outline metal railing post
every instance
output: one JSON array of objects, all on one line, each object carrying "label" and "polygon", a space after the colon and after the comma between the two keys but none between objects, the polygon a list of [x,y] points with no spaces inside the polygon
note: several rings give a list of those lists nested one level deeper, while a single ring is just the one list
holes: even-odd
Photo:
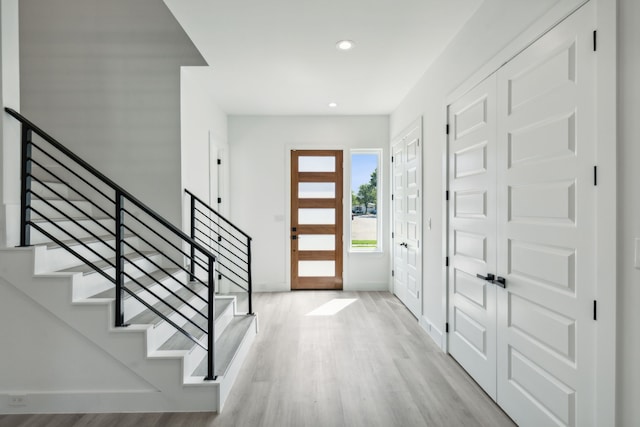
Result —
[{"label": "metal railing post", "polygon": [[247,279],[248,285],[248,314],[253,314],[252,307],[252,279],[251,264],[252,260],[251,247],[251,238],[248,238],[247,251],[247,261],[248,281]]},{"label": "metal railing post", "polygon": [[[195,211],[195,198],[190,195],[190,209],[191,213],[190,215],[191,219],[190,230],[190,236],[195,242],[196,238]],[[190,245],[190,279],[192,283],[195,279],[195,247],[192,245]]]},{"label": "metal railing post", "polygon": [[32,153],[32,131],[24,122],[21,127],[21,214],[20,247],[30,246],[30,228],[29,223],[31,219],[31,187],[32,177],[31,179],[32,165],[31,159]]},{"label": "metal railing post", "polygon": [[120,191],[116,189],[115,198],[115,222],[115,285],[115,326],[120,327],[125,326],[124,321],[124,309],[123,300],[124,292],[123,288],[124,282],[124,217],[124,197]]},{"label": "metal railing post", "polygon": [[208,339],[207,354],[208,368],[205,380],[216,380],[215,371],[215,343],[214,345],[215,337],[215,259],[212,255],[208,255],[208,318],[207,316],[208,324]]}]

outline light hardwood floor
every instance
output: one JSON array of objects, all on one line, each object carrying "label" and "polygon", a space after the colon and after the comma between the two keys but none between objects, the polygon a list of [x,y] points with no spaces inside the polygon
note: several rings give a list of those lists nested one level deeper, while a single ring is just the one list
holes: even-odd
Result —
[{"label": "light hardwood floor", "polygon": [[[193,413],[42,415],[0,415],[0,427],[103,427],[216,426],[312,427],[473,426],[514,426],[512,422],[462,369],[456,362],[437,348],[402,304],[391,294],[384,292],[301,291],[303,292],[255,294],[254,306],[259,318],[260,332],[221,414]],[[355,302],[333,316],[309,316],[305,315],[333,298],[357,298]]]}]

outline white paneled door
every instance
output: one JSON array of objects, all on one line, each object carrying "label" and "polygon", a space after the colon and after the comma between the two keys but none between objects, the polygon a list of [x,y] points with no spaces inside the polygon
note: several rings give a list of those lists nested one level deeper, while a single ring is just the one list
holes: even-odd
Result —
[{"label": "white paneled door", "polygon": [[449,351],[476,380],[492,398],[496,398],[496,287],[491,281],[496,269],[496,79],[493,75],[449,107],[450,126],[449,147],[449,187],[450,195],[449,218],[449,325]]},{"label": "white paneled door", "polygon": [[596,188],[594,184],[595,146],[595,54],[592,43],[595,24],[595,5],[588,3],[504,66],[490,79],[450,107],[451,122],[449,183],[452,194],[450,217],[449,319],[452,326],[449,337],[450,352],[520,426],[591,426],[595,418],[595,323],[594,319],[596,230],[595,226]]},{"label": "white paneled door", "polygon": [[417,318],[421,315],[421,288],[422,284],[421,275],[422,254],[421,243],[422,221],[420,192],[422,180],[421,166],[422,162],[421,151],[421,141],[422,133],[421,122],[417,121],[392,142],[392,195],[393,217],[393,275],[394,293]]},{"label": "white paneled door", "polygon": [[592,33],[595,26],[595,5],[591,2],[570,17],[501,69],[498,73],[498,183],[498,274],[506,279],[506,288],[498,293],[498,367],[498,401],[519,424],[524,425],[588,426],[593,424],[595,409],[595,322],[593,318],[596,237],[595,230],[596,188],[594,184],[595,146],[595,53],[592,46]]}]

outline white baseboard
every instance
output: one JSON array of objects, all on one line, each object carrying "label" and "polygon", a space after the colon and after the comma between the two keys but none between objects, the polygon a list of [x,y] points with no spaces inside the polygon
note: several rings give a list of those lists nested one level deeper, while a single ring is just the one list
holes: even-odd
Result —
[{"label": "white baseboard", "polygon": [[434,326],[435,325],[422,315],[419,320],[419,324],[432,339],[436,344],[442,351],[446,351],[445,336],[441,330]]},{"label": "white baseboard", "polygon": [[374,283],[368,282],[363,283],[349,283],[344,286],[344,291],[389,291],[389,283],[387,282]]}]

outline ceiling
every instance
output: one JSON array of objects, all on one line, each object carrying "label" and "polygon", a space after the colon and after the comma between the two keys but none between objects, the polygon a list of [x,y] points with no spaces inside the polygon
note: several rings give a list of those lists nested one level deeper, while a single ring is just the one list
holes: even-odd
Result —
[{"label": "ceiling", "polygon": [[[393,111],[450,41],[481,4],[482,0],[164,0],[212,69],[208,86],[216,103],[228,114],[261,115],[388,114]],[[336,43],[342,39],[354,40],[355,48],[346,52],[337,50]],[[330,101],[339,104],[334,108],[329,107]]]}]

